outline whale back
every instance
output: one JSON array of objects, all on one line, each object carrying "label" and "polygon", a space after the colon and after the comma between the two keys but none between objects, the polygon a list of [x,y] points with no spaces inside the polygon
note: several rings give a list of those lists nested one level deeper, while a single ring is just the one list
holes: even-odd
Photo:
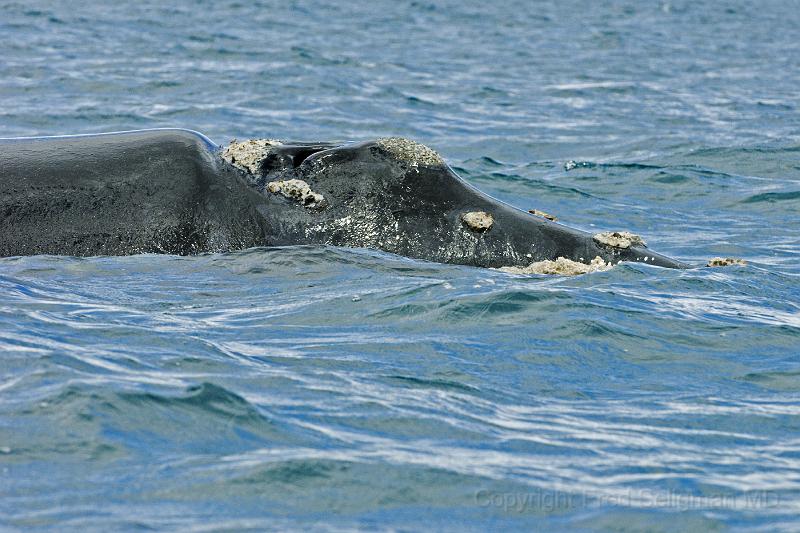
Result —
[{"label": "whale back", "polygon": [[0,140],[0,255],[56,254],[82,256],[91,255],[123,255],[148,252],[182,254],[238,249],[264,244],[263,220],[254,208],[250,198],[253,193],[237,174],[221,167],[214,145],[202,135],[186,130],[145,130],[113,134]]}]

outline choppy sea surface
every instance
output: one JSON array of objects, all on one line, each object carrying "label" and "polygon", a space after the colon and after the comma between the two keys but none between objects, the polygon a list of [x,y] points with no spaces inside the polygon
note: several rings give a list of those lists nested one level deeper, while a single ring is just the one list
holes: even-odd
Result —
[{"label": "choppy sea surface", "polygon": [[342,2],[143,1],[114,3],[0,2],[0,136],[69,134],[170,126],[198,129],[218,142],[251,137],[352,141],[401,134],[433,146],[468,181],[517,207],[552,212],[563,223],[590,231],[623,229],[642,234],[654,250],[700,266],[712,256],[744,257],[748,266],[678,271],[637,264],[579,277],[517,276],[490,270],[428,263],[365,250],[304,247],[250,250],[218,256],[48,257],[0,258],[0,529],[101,530],[139,529],[238,530],[256,529],[623,530],[800,530],[800,6],[795,0],[748,1]]}]

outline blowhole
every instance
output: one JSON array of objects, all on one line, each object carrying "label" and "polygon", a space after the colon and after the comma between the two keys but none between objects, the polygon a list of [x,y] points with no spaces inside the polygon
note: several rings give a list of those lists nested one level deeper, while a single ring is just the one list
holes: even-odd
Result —
[{"label": "blowhole", "polygon": [[299,149],[294,153],[292,163],[294,168],[298,168],[307,158],[316,153],[323,151],[328,148],[314,147],[315,148]]}]

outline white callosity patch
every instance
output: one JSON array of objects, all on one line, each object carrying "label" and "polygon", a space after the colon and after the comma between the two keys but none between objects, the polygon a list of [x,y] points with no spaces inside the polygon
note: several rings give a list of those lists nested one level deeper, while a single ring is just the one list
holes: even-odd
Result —
[{"label": "white callosity patch", "polygon": [[323,195],[312,191],[307,182],[297,179],[289,179],[291,180],[273,181],[267,184],[268,191],[274,194],[281,194],[285,197],[297,201],[306,207],[312,208],[321,207],[324,201]]},{"label": "white callosity patch", "polygon": [[617,248],[626,249],[635,245],[646,246],[645,242],[639,235],[626,231],[620,232],[606,232],[595,234],[593,237],[594,241],[599,244]]},{"label": "white callosity patch", "polygon": [[489,230],[492,226],[494,221],[492,215],[483,211],[477,211],[473,212],[468,212],[461,215],[462,222],[470,229],[477,232],[484,232]]},{"label": "white callosity patch", "polygon": [[409,164],[414,167],[421,166],[439,166],[444,165],[444,161],[438,153],[432,149],[420,143],[409,139],[398,137],[390,137],[388,138],[380,138],[375,142],[379,147],[386,151],[399,160]]},{"label": "white callosity patch", "polygon": [[709,267],[719,267],[737,265],[747,265],[747,262],[745,260],[737,258],[728,258],[716,257],[709,260],[706,266]]},{"label": "white callosity patch", "polygon": [[545,212],[536,209],[532,209],[528,211],[529,213],[539,217],[547,219],[552,221],[556,221],[557,219],[556,217]]},{"label": "white callosity patch", "polygon": [[611,269],[613,265],[606,263],[600,256],[596,256],[589,264],[574,261],[563,257],[560,257],[555,260],[546,260],[533,263],[525,267],[502,267],[498,269],[504,272],[515,274],[541,274],[571,276],[600,271],[605,271]]},{"label": "white callosity patch", "polygon": [[258,174],[261,163],[269,154],[272,147],[281,145],[281,141],[270,139],[252,139],[239,142],[235,138],[228,146],[223,149],[222,154],[223,159],[240,169],[254,175]]}]

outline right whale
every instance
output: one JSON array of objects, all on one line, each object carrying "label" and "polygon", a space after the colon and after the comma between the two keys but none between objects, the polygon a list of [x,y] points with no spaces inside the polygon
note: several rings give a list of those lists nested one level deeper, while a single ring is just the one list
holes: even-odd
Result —
[{"label": "right whale", "polygon": [[521,211],[491,197],[464,182],[431,148],[403,138],[386,138],[360,143],[299,143],[264,140],[234,141],[223,149],[198,132],[176,129],[161,129],[106,134],[0,140],[0,255],[58,254],[63,255],[125,255],[145,252],[185,254],[231,251],[254,246],[327,245],[377,249],[404,256],[438,262],[487,267],[514,267],[562,257],[584,264],[599,256],[608,264],[631,261],[682,269],[688,265],[648,250],[640,239],[628,233],[594,235]]}]

